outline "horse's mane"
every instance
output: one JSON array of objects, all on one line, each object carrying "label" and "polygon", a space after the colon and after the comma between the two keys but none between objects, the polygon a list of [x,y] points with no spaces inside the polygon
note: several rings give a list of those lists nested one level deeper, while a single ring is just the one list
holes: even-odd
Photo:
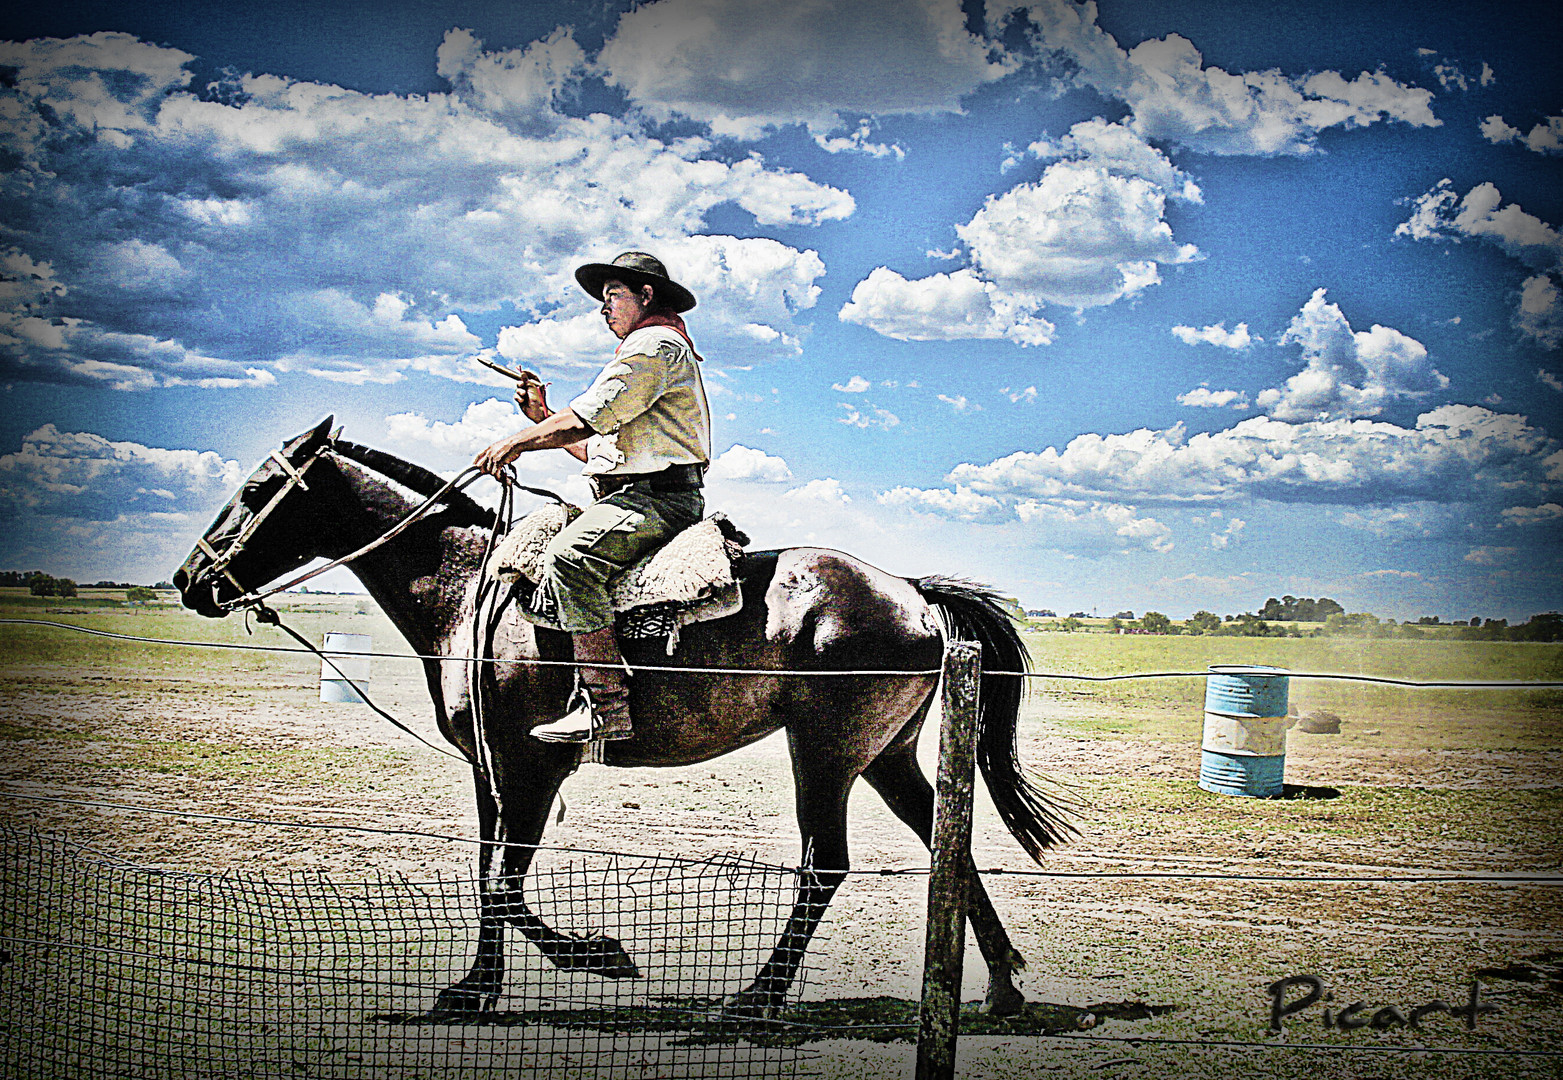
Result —
[{"label": "horse's mane", "polygon": [[[430,470],[378,450],[338,439],[333,447],[344,456],[391,479],[426,498],[431,497],[445,487],[447,481]],[[491,526],[495,517],[493,511],[485,509],[464,492],[453,489],[441,496],[441,501],[467,525]]]}]

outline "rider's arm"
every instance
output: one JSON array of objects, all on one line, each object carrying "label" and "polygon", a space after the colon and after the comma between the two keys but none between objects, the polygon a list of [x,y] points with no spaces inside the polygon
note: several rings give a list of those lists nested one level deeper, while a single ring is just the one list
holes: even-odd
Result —
[{"label": "rider's arm", "polygon": [[477,455],[473,462],[478,468],[491,475],[498,476],[503,467],[525,452],[554,448],[568,448],[590,436],[593,432],[572,409],[566,409],[551,414],[531,429],[495,442]]}]

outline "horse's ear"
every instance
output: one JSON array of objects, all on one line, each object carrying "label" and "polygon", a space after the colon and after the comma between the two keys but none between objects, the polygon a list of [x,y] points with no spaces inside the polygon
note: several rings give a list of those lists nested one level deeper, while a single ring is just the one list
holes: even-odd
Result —
[{"label": "horse's ear", "polygon": [[306,445],[313,447],[327,441],[331,438],[331,428],[334,421],[334,415],[327,415],[310,433],[306,440]]}]

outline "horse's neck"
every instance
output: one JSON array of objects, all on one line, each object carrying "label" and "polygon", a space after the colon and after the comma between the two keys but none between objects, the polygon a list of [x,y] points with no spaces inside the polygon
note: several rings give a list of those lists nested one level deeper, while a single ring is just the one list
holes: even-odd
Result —
[{"label": "horse's neck", "polygon": [[[475,570],[481,542],[472,528],[453,522],[448,512],[437,511],[348,564],[350,569],[405,638],[420,652],[430,652],[459,619],[465,582]],[[342,469],[350,485],[357,490],[359,508],[350,531],[353,548],[361,547],[385,535],[424,500],[404,495],[399,488],[353,462]]]}]

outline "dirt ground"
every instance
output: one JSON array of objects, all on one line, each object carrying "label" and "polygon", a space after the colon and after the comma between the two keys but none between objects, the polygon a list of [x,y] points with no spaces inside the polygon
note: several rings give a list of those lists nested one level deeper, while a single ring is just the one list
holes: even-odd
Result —
[{"label": "dirt ground", "polygon": [[[1292,734],[1286,769],[1298,799],[1248,801],[1198,790],[1198,718],[1191,739],[1080,734],[1093,706],[1075,697],[1030,701],[1020,735],[1021,758],[1060,782],[1079,804],[1080,838],[1049,855],[1043,868],[1056,874],[1370,875],[1431,871],[1550,875],[1553,884],[1272,882],[1166,877],[1023,876],[1032,867],[980,793],[973,845],[978,866],[1011,870],[985,878],[1028,968],[1023,985],[1030,1000],[1087,1009],[1134,1002],[1171,1010],[1144,1020],[1103,1020],[1071,1040],[992,1036],[963,1039],[960,1076],[1223,1076],[1560,1075],[1562,1050],[1563,844],[1558,835],[1563,750],[1378,748],[1365,740]],[[361,705],[322,705],[297,670],[262,672],[229,686],[162,673],[53,671],[35,664],[6,675],[0,792],[253,818],[476,836],[468,769],[395,731]],[[699,854],[736,850],[788,865],[799,858],[786,744],[775,737],[704,765],[671,771],[584,766],[567,783],[545,843],[602,850]],[[385,870],[418,878],[471,869],[471,847],[418,836],[276,828],[3,797],[0,819],[93,838],[98,848],[145,865],[211,870],[308,868],[346,877]],[[860,874],[841,889],[811,953],[805,999],[919,998],[925,877]],[[1423,1045],[1464,1049],[1467,1055],[1368,1051],[1407,1045],[1406,1032],[1325,1030],[1317,1008],[1287,1029],[1286,1040],[1333,1050],[1204,1049],[1191,1043],[1265,1044],[1271,982],[1304,972],[1323,975],[1340,1002],[1409,1008],[1435,998],[1461,1002],[1480,971],[1483,995],[1500,1009],[1472,1032],[1447,1018],[1417,1035]],[[868,870],[927,866],[926,853],[865,785],[857,786],[850,812],[854,866]],[[815,1045],[814,1070],[831,1077],[911,1076],[913,1046],[836,1039]],[[413,668],[393,662],[376,676],[375,699],[436,743],[427,697]],[[966,997],[981,997],[985,972],[975,947],[968,947]],[[929,776],[937,740],[936,716],[921,745]],[[1504,1048],[1530,1051],[1530,1057],[1483,1057]]]}]

